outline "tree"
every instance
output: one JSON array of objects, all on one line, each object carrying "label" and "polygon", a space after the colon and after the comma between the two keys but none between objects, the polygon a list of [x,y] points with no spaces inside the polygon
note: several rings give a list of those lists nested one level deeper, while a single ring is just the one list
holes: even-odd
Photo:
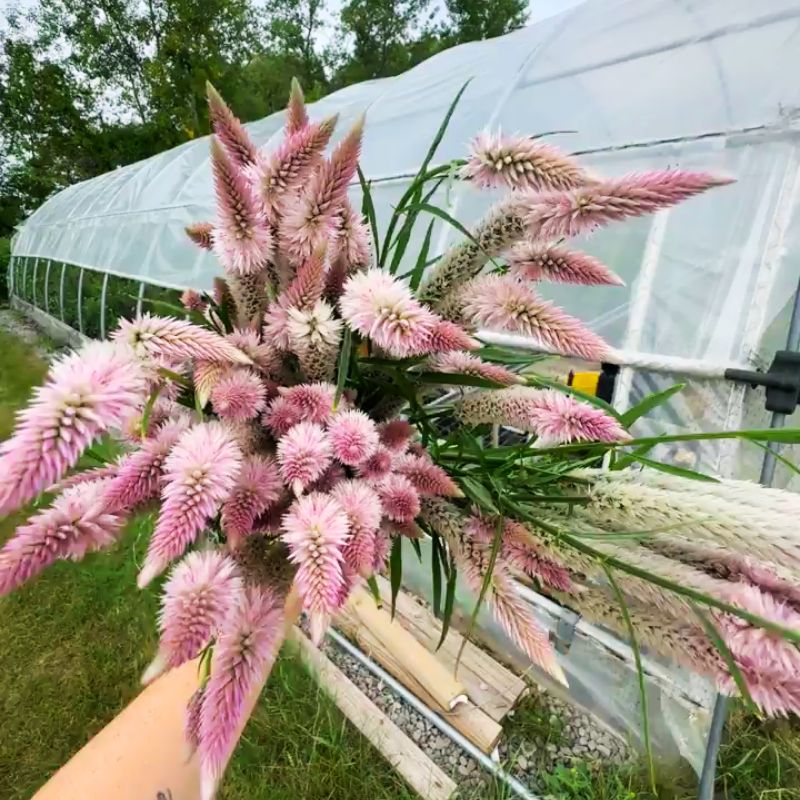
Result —
[{"label": "tree", "polygon": [[455,44],[496,37],[524,26],[528,17],[528,2],[524,0],[445,0],[445,4],[450,20],[446,27],[445,37],[450,43]]},{"label": "tree", "polygon": [[[412,45],[416,42],[432,37],[432,25],[435,12],[430,11],[430,0],[348,0],[341,13],[341,26],[343,34],[352,40],[352,53],[344,59],[334,78],[335,85],[345,85],[359,81],[398,74],[416,63],[413,56]],[[435,48],[421,48],[423,55],[416,54],[419,61]]]}]

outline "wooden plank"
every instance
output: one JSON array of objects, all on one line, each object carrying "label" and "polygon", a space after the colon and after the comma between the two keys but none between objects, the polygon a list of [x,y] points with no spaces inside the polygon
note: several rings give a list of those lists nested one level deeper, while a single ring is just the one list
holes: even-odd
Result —
[{"label": "wooden plank", "polygon": [[[473,703],[495,721],[500,722],[506,715],[528,691],[525,681],[472,642],[467,642],[458,669],[457,677],[467,688],[467,692]],[[441,634],[441,623],[426,606],[421,605],[409,594],[401,590],[398,594],[394,617],[430,652],[435,653],[438,660],[454,673],[463,637],[451,627],[441,649],[436,650]],[[391,590],[388,582],[380,575],[378,581],[384,603],[388,608],[391,601]]]},{"label": "wooden plank", "polygon": [[301,631],[295,628],[290,638],[299,645],[301,658],[323,689],[332,696],[342,712],[384,757],[409,785],[424,800],[450,800],[456,793],[457,785],[354,684],[321,652],[315,647]]},{"label": "wooden plank", "polygon": [[[487,754],[493,752],[502,734],[502,728],[496,721],[470,701],[461,702],[449,711],[444,710],[426,688],[426,683],[419,680],[419,672],[413,665],[409,667],[408,659],[399,657],[396,644],[400,637],[391,640],[384,632],[380,636],[375,627],[400,629],[399,620],[391,621],[389,614],[376,608],[373,598],[367,595],[366,600],[385,619],[377,625],[365,625],[362,618],[357,614],[357,605],[349,602],[336,618],[335,624],[361,647],[363,651],[380,664],[419,698],[444,718],[455,728]],[[426,659],[435,658],[404,630],[407,637],[413,642],[419,663],[425,659],[418,657],[421,652]],[[439,667],[444,669],[437,660]]]}]

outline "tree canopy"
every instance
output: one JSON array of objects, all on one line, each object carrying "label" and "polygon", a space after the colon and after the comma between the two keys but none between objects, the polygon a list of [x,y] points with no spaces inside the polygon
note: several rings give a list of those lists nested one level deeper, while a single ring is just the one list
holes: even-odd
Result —
[{"label": "tree canopy", "polygon": [[442,49],[463,42],[500,35],[526,23],[527,0],[446,0],[444,9],[430,0],[346,0],[338,5],[339,18],[333,18],[330,0],[92,0],[38,0],[9,15],[0,39],[0,236],[9,235],[14,226],[52,193],[68,185],[149,156],[209,131],[204,86],[210,79],[245,122],[262,117],[284,106],[290,78],[297,75],[310,100],[357,81],[398,74]]}]

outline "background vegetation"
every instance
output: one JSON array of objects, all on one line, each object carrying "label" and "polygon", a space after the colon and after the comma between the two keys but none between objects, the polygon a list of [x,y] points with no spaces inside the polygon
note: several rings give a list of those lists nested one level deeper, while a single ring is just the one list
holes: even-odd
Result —
[{"label": "background vegetation", "polygon": [[204,82],[211,79],[244,121],[255,120],[283,107],[290,78],[297,75],[311,100],[353,82],[397,74],[452,44],[503,34],[526,23],[528,0],[447,0],[443,5],[430,0],[198,0],[33,0],[8,0],[13,10],[0,28],[0,148],[5,157],[0,160],[0,237],[5,236],[46,198],[63,187],[139,160],[208,132]]}]

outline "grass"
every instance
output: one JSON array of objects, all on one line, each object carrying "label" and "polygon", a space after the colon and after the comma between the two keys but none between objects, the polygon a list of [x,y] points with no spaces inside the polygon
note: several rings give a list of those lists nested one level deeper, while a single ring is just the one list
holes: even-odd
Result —
[{"label": "grass", "polygon": [[[0,601],[0,706],[0,797],[4,800],[25,800],[138,693],[138,678],[154,650],[157,589],[140,592],[134,587],[137,565],[141,563],[152,519],[139,517],[113,551],[92,555],[80,564],[60,562],[23,589]],[[283,653],[233,759],[219,796],[223,800],[410,800],[414,796],[379,755],[342,716],[290,654]],[[727,743],[722,748],[719,772],[719,800],[800,800],[800,725],[783,721],[764,723],[737,711],[728,725]],[[563,800],[653,800],[643,763],[613,767],[583,764],[559,768],[546,779],[547,795]],[[16,408],[23,404],[46,371],[31,347],[0,331],[0,440],[10,433]],[[536,702],[520,706],[512,723],[517,735],[558,743],[561,734]],[[689,800],[696,797],[695,781],[683,782],[667,770],[659,770],[659,800]],[[4,541],[23,517],[19,515],[0,522],[0,541]],[[506,796],[497,785],[482,792],[481,800]]]},{"label": "grass", "polygon": [[[139,592],[135,587],[135,575],[144,553],[151,520],[142,516],[132,524],[118,546],[109,552],[91,555],[82,563],[59,562],[31,584],[0,601],[0,717],[4,729],[0,740],[0,796],[5,800],[23,800],[30,797],[51,774],[122,709],[139,692],[139,677],[154,651],[157,590]],[[297,660],[283,655],[244,734],[220,794],[221,800],[390,800],[410,800],[414,797],[384,760],[342,716],[328,696],[322,695]],[[0,438],[10,434],[14,412],[44,375],[45,367],[29,347],[0,331]],[[23,517],[19,515],[0,523],[0,542],[6,539]]]}]

